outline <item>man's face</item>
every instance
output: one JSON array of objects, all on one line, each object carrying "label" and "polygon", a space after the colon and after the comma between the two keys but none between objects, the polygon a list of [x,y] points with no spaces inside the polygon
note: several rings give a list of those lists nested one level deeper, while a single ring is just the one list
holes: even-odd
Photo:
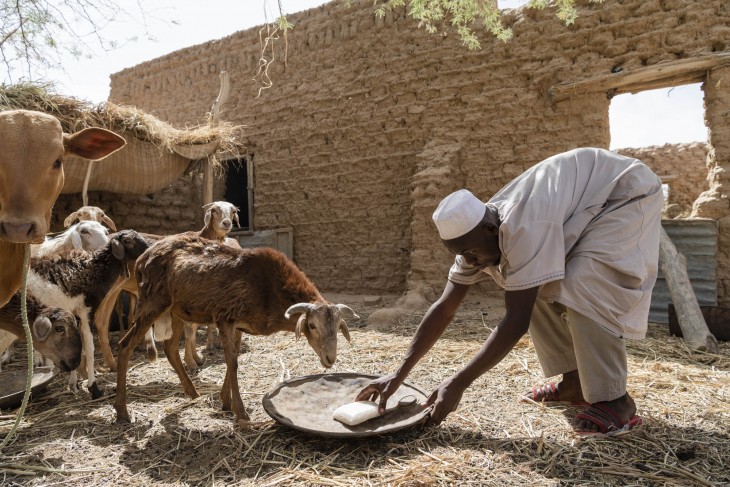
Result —
[{"label": "man's face", "polygon": [[448,240],[442,240],[447,249],[453,254],[462,256],[469,265],[481,267],[497,265],[500,259],[501,253],[499,248],[498,231],[480,223],[476,228],[465,235],[456,239]]}]

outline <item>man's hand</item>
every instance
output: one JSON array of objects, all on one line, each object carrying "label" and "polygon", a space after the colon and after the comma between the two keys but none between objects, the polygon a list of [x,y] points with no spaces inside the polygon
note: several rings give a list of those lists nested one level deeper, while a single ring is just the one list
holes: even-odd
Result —
[{"label": "man's hand", "polygon": [[388,398],[399,388],[403,381],[403,380],[397,378],[396,373],[392,373],[374,380],[359,393],[355,401],[375,401],[380,397],[379,406],[379,413],[382,415],[385,411]]},{"label": "man's hand", "polygon": [[433,407],[425,426],[437,426],[445,419],[447,415],[457,409],[463,394],[465,388],[458,385],[450,379],[446,380],[436,389],[432,392],[425,405]]}]

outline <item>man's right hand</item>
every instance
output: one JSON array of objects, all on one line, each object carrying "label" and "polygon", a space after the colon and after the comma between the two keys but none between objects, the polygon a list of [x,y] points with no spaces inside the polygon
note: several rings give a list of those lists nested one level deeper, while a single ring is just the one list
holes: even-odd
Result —
[{"label": "man's right hand", "polygon": [[398,389],[404,380],[397,377],[395,373],[389,374],[374,380],[361,391],[357,396],[356,401],[371,401],[375,402],[379,397],[379,413],[382,415],[385,411],[388,398]]}]

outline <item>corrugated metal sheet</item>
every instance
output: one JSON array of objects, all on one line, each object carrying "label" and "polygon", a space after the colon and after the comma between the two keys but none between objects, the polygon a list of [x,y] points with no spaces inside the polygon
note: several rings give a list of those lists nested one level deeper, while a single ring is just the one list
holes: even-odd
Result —
[{"label": "corrugated metal sheet", "polygon": [[[699,304],[704,305],[717,305],[716,273],[717,259],[717,245],[718,229],[716,220],[697,220],[663,220],[662,225],[679,252],[683,254],[687,261],[687,272]],[[653,290],[649,319],[650,322],[661,323],[668,323],[668,305],[672,300],[664,277],[660,270],[656,285]]]}]

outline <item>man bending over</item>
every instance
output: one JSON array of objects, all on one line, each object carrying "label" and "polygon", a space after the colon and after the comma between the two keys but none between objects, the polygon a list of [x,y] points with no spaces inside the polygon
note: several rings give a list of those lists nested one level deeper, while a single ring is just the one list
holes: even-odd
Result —
[{"label": "man bending over", "polygon": [[548,158],[521,174],[484,204],[465,188],[445,197],[432,216],[444,246],[456,256],[441,297],[426,312],[399,368],[394,372],[373,381],[359,393],[357,400],[378,400],[382,412],[389,397],[398,389],[414,366],[428,352],[452,320],[471,285],[490,277],[504,290],[506,314],[478,352],[459,372],[443,381],[426,402],[433,406],[428,423],[436,425],[457,408],[463,393],[472,382],[500,362],[528,330],[546,378],[562,374],[562,381],[533,388],[524,398],[548,404],[566,402],[586,405],[573,422],[574,431],[585,434],[605,434],[629,429],[641,423],[634,401],[627,392],[627,358],[624,339],[640,339],[645,336],[652,289],[656,280],[663,195],[659,178],[642,162],[598,148],[580,148]]}]

